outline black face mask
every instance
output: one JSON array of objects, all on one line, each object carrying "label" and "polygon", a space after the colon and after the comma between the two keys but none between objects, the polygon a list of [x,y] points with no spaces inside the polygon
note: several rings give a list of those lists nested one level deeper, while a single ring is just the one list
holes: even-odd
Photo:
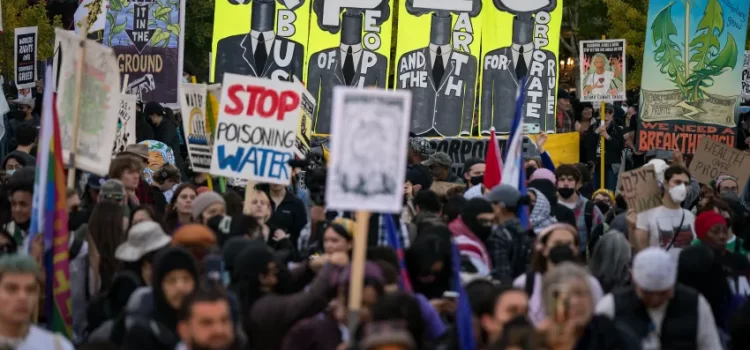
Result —
[{"label": "black face mask", "polygon": [[575,192],[575,190],[571,188],[558,188],[558,190],[557,190],[561,197],[565,199],[569,199]]},{"label": "black face mask", "polygon": [[608,203],[604,202],[596,201],[595,204],[598,207],[602,214],[603,214],[607,213],[610,209],[610,205]]},{"label": "black face mask", "polygon": [[484,176],[482,175],[478,176],[474,176],[470,178],[470,181],[471,185],[475,186],[483,183]]},{"label": "black face mask", "polygon": [[552,263],[556,265],[564,262],[575,261],[575,252],[571,249],[569,245],[565,245],[561,244],[555,246],[550,250],[548,258]]},{"label": "black face mask", "polygon": [[529,166],[525,168],[525,172],[527,180],[529,180],[532,175],[537,169],[537,168],[533,166]]}]

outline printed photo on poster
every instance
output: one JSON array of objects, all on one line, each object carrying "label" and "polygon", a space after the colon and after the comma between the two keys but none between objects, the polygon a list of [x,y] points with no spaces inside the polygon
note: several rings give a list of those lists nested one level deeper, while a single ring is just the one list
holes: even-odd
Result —
[{"label": "printed photo on poster", "polygon": [[222,0],[216,2],[213,39],[214,51],[216,56],[212,81],[221,82],[225,72],[291,82],[295,79],[303,80],[305,52],[309,30],[310,4],[312,0],[272,0],[230,1]]},{"label": "printed photo on poster", "polygon": [[400,2],[400,10],[396,56],[396,88],[410,90],[413,96],[412,109],[411,133],[422,136],[470,136],[474,111],[479,55],[481,43],[481,22],[482,0],[477,0],[446,2],[427,0],[409,0]]},{"label": "printed photo on poster", "polygon": [[626,101],[626,95],[625,74],[626,70],[625,61],[625,40],[615,40],[580,41],[580,70],[581,102],[604,102]]},{"label": "printed photo on poster", "polygon": [[301,99],[299,127],[297,131],[296,152],[296,156],[301,159],[305,159],[310,149],[312,133],[312,116],[316,103],[316,102],[312,95],[303,87],[302,91]]},{"label": "printed photo on poster", "polygon": [[644,53],[641,95],[640,122],[638,126],[638,144],[641,151],[656,148],[656,143],[666,143],[667,138],[672,146],[687,154],[694,154],[698,137],[706,136],[722,138],[730,146],[734,146],[736,117],[741,96],[744,55],[744,46],[747,28],[748,0],[729,2],[717,0],[708,0],[697,3],[674,2],[667,0],[651,0],[649,4]]},{"label": "printed photo on poster", "polygon": [[182,83],[180,92],[181,98],[181,109],[183,128],[186,140],[185,141],[192,166],[193,171],[200,173],[205,173],[209,172],[211,164],[212,148],[212,137],[209,124],[206,113],[207,99],[207,86],[204,84],[196,84]]},{"label": "printed photo on poster", "polygon": [[107,14],[102,44],[114,48],[121,76],[127,74],[129,78],[125,93],[137,95],[140,101],[147,102],[154,101],[173,107],[179,107],[178,87],[182,80],[185,18],[185,0],[168,0],[158,1],[154,0],[134,1],[111,0]]},{"label": "printed photo on poster", "polygon": [[137,97],[133,95],[120,94],[120,101],[117,124],[116,135],[112,153],[113,158],[119,153],[125,151],[127,145],[134,144],[136,143],[136,122],[135,118],[136,112]]},{"label": "printed photo on poster", "polygon": [[214,175],[230,178],[241,178],[257,182],[288,185],[292,176],[291,169],[287,161],[294,158],[300,111],[302,86],[298,84],[226,73],[223,82],[210,173]]},{"label": "printed photo on poster", "polygon": [[[120,107],[120,81],[116,58],[112,49],[90,40],[85,40],[86,47],[84,61],[83,73],[86,78],[82,79],[81,90],[80,109],[76,158],[76,168],[102,176],[108,174],[112,148],[117,132],[117,124]],[[72,137],[74,125],[74,109],[76,85],[75,73],[78,62],[77,52],[82,39],[73,32],[55,28],[55,34],[60,41],[62,54],[61,65],[59,69],[60,77],[56,101],[60,119],[60,128],[63,150],[63,161],[69,165],[70,151],[74,148]]]},{"label": "printed photo on poster", "polygon": [[331,138],[331,147],[326,188],[326,205],[329,210],[364,210],[395,213],[400,212],[403,204],[403,185],[405,178],[406,149],[408,140],[412,94],[408,90],[388,91],[377,89],[357,89],[349,87],[338,87],[334,90],[333,133],[336,137]]},{"label": "printed photo on poster", "polygon": [[743,103],[750,102],[750,50],[745,50],[744,61],[744,65],[742,75],[742,85],[741,96]]},{"label": "printed photo on poster", "polygon": [[30,88],[36,87],[37,73],[36,65],[37,61],[38,29],[35,25],[35,27],[27,27],[17,28],[14,30],[15,36],[15,56],[15,81],[17,89]]},{"label": "printed photo on poster", "polygon": [[387,83],[391,41],[393,2],[389,0],[350,0],[346,1],[328,0],[313,0],[308,51],[309,55],[306,79],[307,89],[318,100],[313,117],[313,131],[318,134],[328,134],[331,130],[331,115],[334,86],[373,87],[385,88]]},{"label": "printed photo on poster", "polygon": [[487,136],[493,126],[500,133],[509,133],[514,113],[507,113],[514,110],[518,87],[523,76],[527,76],[526,85],[526,98],[523,108],[523,114],[526,126],[530,130],[554,131],[556,127],[556,92],[558,81],[557,61],[562,17],[562,4],[556,0],[544,1],[512,0],[493,0],[484,2],[492,4],[483,10],[484,23],[482,38],[482,68],[480,104],[480,133]]}]

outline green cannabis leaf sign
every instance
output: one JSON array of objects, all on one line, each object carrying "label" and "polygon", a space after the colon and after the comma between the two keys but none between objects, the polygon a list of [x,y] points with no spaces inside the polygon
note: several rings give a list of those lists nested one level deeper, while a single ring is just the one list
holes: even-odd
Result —
[{"label": "green cannabis leaf sign", "polygon": [[[690,41],[689,33],[685,32],[685,40],[681,43],[675,41],[678,35],[676,27],[672,19],[671,11],[674,1],[668,5],[658,13],[651,24],[654,60],[658,65],[662,74],[666,74],[671,82],[682,92],[684,100],[691,103],[700,101],[705,98],[705,89],[713,86],[715,78],[728,69],[734,70],[737,64],[738,47],[732,34],[728,32],[724,44],[720,43],[720,38],[724,31],[724,24],[723,9],[718,0],[708,0],[703,15],[698,24],[695,32],[696,36]],[[689,46],[683,53],[679,48],[689,41]],[[689,21],[689,7],[685,13],[688,13],[685,21]]]}]

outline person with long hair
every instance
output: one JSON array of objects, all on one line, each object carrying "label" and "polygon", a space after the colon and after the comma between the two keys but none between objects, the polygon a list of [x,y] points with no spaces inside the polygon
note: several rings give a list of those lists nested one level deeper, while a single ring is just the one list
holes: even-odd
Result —
[{"label": "person with long hair", "polygon": [[164,231],[168,234],[172,234],[179,226],[191,223],[193,222],[192,213],[192,203],[197,195],[197,190],[193,185],[185,183],[177,187],[174,192],[173,196],[167,208],[162,224]]},{"label": "person with long hair", "polygon": [[153,209],[150,205],[141,205],[131,212],[129,218],[129,224],[130,228],[131,228],[141,222],[156,221],[156,215]]},{"label": "person with long hair", "polygon": [[110,288],[112,277],[117,270],[118,264],[115,254],[117,247],[126,240],[125,230],[126,231],[124,214],[122,205],[115,203],[105,202],[101,202],[94,207],[88,226],[88,231],[89,247],[94,247],[89,252],[89,257],[91,265],[97,273],[102,291]]},{"label": "person with long hair", "polygon": [[[536,324],[540,323],[545,317],[545,307],[542,297],[542,280],[544,276],[558,265],[564,262],[577,262],[580,258],[580,252],[577,248],[579,244],[579,236],[576,228],[568,224],[557,223],[547,227],[538,234],[531,260],[530,271],[516,278],[513,283],[513,287],[524,289],[530,297],[529,308],[529,318]],[[596,304],[603,294],[600,284],[594,277],[588,276],[589,287]]]},{"label": "person with long hair", "polygon": [[588,262],[591,273],[599,281],[604,293],[608,293],[618,287],[630,285],[630,270],[629,265],[632,258],[632,249],[628,240],[623,233],[612,230],[599,239]]}]

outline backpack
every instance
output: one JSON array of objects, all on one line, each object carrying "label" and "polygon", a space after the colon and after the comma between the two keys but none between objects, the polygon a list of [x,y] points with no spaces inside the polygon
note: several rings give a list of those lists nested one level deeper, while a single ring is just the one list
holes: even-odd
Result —
[{"label": "backpack", "polygon": [[118,301],[114,300],[119,293],[133,294],[127,292],[122,288],[126,283],[136,287],[141,284],[140,277],[132,271],[124,270],[114,274],[112,281],[112,286],[109,290],[101,292],[90,298],[87,309],[87,324],[86,333],[89,334],[95,330],[106,321],[117,318],[127,306],[121,305],[123,310],[117,310],[117,306]]}]

